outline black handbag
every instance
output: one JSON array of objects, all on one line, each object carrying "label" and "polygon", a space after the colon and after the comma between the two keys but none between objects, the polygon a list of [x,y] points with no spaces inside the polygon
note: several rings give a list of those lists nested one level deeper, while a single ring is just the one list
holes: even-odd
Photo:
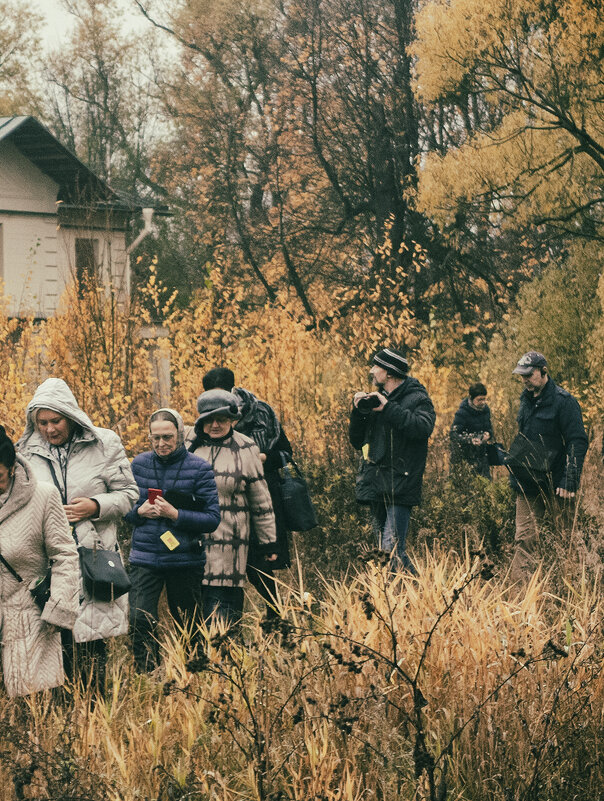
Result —
[{"label": "black handbag", "polygon": [[[30,585],[30,592],[41,613],[50,597],[51,577],[51,565],[49,565],[45,574],[38,579],[32,587]],[[0,553],[0,561],[9,571],[20,584],[23,580],[19,573],[10,565],[4,557]]]},{"label": "black handbag", "polygon": [[551,471],[557,455],[556,449],[548,445],[542,438],[537,440],[529,440],[524,434],[519,433],[512,442],[509,452],[505,457],[504,464],[520,485],[526,488],[545,487],[551,482]]},{"label": "black handbag", "polygon": [[196,511],[200,512],[205,510],[207,505],[205,499],[192,493],[185,492],[173,489],[168,489],[163,496],[165,500],[176,508],[189,511]]},{"label": "black handbag", "polygon": [[30,592],[36,604],[40,610],[42,612],[47,602],[50,598],[51,580],[51,568],[49,565],[47,572],[37,580],[37,582],[30,588]]},{"label": "black handbag", "polygon": [[280,471],[280,485],[283,502],[285,522],[288,529],[292,531],[305,532],[317,526],[318,521],[305,478],[295,462],[287,452],[280,452],[282,463]]},{"label": "black handbag", "polygon": [[131,587],[131,582],[122,563],[118,550],[107,550],[79,546],[80,563],[84,587],[88,595],[95,601],[110,602],[127,593]]},{"label": "black handbag", "polygon": [[505,459],[508,455],[501,443],[495,442],[493,443],[487,443],[486,448],[486,453],[489,466],[501,466],[505,464]]}]

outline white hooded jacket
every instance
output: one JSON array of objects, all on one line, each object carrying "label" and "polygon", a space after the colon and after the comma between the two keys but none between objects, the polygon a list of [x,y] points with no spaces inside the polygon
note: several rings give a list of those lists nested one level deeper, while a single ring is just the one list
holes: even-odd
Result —
[{"label": "white hooded jacket", "polygon": [[[18,451],[27,458],[39,480],[58,484],[67,503],[78,496],[94,499],[99,505],[99,517],[78,522],[75,529],[78,545],[108,549],[117,549],[117,523],[132,508],[139,494],[125,451],[117,434],[110,430],[96,427],[78,405],[73,393],[62,379],[49,378],[39,386],[27,407],[25,432],[17,444]],[[88,597],[81,584],[79,613],[73,631],[75,642],[84,642],[116,636],[126,633],[128,629],[128,604],[127,595],[110,602],[98,602]],[[67,462],[66,487],[62,487],[62,475],[58,459],[37,429],[35,423],[36,412],[40,409],[50,409],[75,422],[77,427],[73,435]]]}]

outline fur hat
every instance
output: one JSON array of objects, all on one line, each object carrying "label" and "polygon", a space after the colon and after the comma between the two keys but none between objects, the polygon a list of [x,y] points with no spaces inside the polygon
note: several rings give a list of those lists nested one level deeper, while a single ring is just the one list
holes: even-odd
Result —
[{"label": "fur hat", "polygon": [[197,408],[199,417],[197,422],[213,416],[223,416],[235,419],[239,419],[239,408],[236,396],[232,393],[219,388],[206,391],[201,394],[197,401]]}]

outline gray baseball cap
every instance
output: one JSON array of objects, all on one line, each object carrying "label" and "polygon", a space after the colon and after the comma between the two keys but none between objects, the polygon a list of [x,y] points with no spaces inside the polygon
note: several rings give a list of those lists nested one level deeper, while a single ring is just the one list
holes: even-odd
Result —
[{"label": "gray baseball cap", "polygon": [[545,357],[542,353],[535,351],[529,351],[522,356],[518,362],[515,369],[513,370],[513,374],[518,374],[523,376],[530,375],[533,369],[547,367],[547,362]]}]

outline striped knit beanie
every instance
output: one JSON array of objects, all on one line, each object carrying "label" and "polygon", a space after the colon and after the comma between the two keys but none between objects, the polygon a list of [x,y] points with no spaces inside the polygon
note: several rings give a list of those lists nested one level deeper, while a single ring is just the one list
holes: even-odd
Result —
[{"label": "striped knit beanie", "polygon": [[400,351],[388,348],[384,348],[375,354],[371,362],[385,369],[388,373],[400,377],[405,377],[409,369],[409,365],[407,360]]}]

